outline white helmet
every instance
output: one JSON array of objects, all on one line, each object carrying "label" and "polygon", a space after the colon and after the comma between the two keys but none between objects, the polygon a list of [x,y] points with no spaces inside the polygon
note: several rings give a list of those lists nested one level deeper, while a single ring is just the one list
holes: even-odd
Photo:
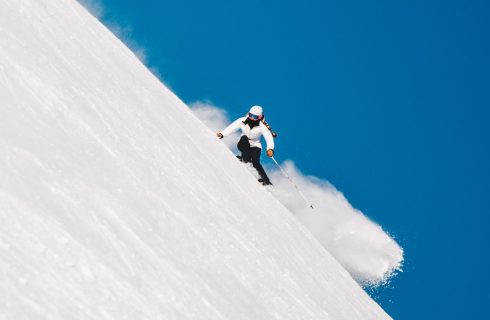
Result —
[{"label": "white helmet", "polygon": [[255,115],[261,117],[263,114],[263,108],[261,106],[255,105],[253,106],[252,106],[249,112],[250,114]]}]

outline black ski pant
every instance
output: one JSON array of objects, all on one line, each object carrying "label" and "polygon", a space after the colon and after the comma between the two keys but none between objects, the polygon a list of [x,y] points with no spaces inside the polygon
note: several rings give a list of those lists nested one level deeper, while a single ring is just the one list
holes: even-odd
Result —
[{"label": "black ski pant", "polygon": [[250,146],[249,140],[246,136],[242,136],[239,141],[237,145],[238,149],[242,154],[242,161],[246,163],[252,162],[253,167],[257,170],[264,183],[271,183],[265,171],[260,162],[261,148],[255,147]]}]

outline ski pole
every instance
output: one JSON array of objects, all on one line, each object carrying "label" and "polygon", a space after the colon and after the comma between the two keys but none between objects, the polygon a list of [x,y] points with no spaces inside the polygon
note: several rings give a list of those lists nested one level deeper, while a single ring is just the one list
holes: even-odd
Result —
[{"label": "ski pole", "polygon": [[274,157],[271,157],[271,158],[275,163],[283,174],[291,183],[295,188],[306,203],[312,209],[314,209],[313,205],[312,205],[301,191],[298,187],[293,181],[286,171],[281,167]]}]

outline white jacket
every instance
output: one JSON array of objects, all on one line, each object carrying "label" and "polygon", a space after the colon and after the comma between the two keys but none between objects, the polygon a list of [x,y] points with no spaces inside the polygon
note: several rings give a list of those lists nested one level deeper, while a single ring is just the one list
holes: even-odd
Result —
[{"label": "white jacket", "polygon": [[236,120],[232,123],[226,128],[222,131],[222,135],[225,137],[241,128],[242,136],[247,136],[249,140],[251,146],[255,147],[262,148],[260,137],[263,135],[267,145],[267,149],[274,149],[274,142],[273,137],[269,129],[260,121],[259,125],[251,129],[248,125],[243,122],[248,118],[246,116],[240,118]]}]

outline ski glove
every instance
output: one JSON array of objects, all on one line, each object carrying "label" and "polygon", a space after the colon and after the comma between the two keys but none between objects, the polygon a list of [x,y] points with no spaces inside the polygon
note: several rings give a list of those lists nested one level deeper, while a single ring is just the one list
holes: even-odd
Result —
[{"label": "ski glove", "polygon": [[217,137],[220,139],[224,138],[223,137],[223,135],[220,131],[218,134],[217,132]]},{"label": "ski glove", "polygon": [[268,149],[266,152],[267,156],[269,157],[273,157],[274,153],[274,150],[272,149]]}]

